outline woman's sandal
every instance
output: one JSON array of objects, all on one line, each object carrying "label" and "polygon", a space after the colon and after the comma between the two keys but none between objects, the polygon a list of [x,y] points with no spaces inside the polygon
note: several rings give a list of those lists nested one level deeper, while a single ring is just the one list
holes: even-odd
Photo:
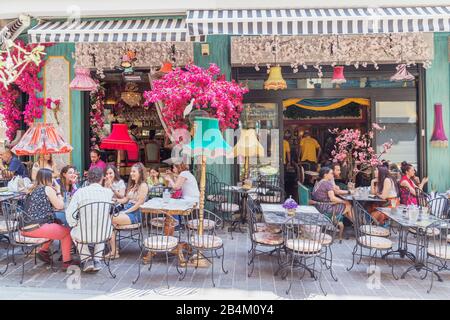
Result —
[{"label": "woman's sandal", "polygon": [[119,250],[116,250],[115,254],[112,254],[112,251],[111,251],[104,256],[105,259],[110,260],[118,259],[120,257],[119,252]]}]

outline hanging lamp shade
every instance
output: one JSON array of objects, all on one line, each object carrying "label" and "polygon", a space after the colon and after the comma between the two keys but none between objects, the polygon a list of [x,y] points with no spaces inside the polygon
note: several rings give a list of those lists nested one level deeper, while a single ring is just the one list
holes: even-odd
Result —
[{"label": "hanging lamp shade", "polygon": [[391,75],[390,81],[399,82],[408,81],[412,81],[416,78],[409,72],[408,72],[406,64],[398,64],[396,68],[397,72],[392,76]]},{"label": "hanging lamp shade", "polygon": [[264,83],[264,89],[269,90],[271,90],[286,89],[287,87],[286,81],[284,80],[282,76],[281,67],[279,66],[272,66],[269,71],[269,75],[267,80]]},{"label": "hanging lamp shade", "polygon": [[100,145],[100,149],[119,150],[124,150],[128,152],[128,157],[131,159],[137,159],[139,154],[139,147],[137,143],[131,138],[128,132],[128,128],[127,124],[113,124],[111,134],[107,137],[101,140]]},{"label": "hanging lamp shade", "polygon": [[344,66],[335,66],[333,69],[333,74],[332,78],[331,83],[340,84],[346,83],[346,80],[344,74]]},{"label": "hanging lamp shade", "polygon": [[192,157],[199,156],[205,156],[210,159],[220,157],[229,154],[231,148],[223,138],[222,134],[219,128],[219,123],[217,118],[203,117],[197,117],[194,121],[194,129],[195,131],[193,139],[190,143],[183,146],[183,153]]},{"label": "hanging lamp shade", "polygon": [[86,91],[92,91],[96,89],[98,85],[94,79],[90,76],[90,70],[87,68],[76,67],[78,68],[75,68],[75,76],[74,78],[71,82],[69,86],[71,90]]},{"label": "hanging lamp shade", "polygon": [[443,111],[442,104],[437,102],[434,106],[434,116],[435,114],[434,123],[434,128],[433,133],[431,139],[431,145],[434,147],[441,147],[443,148],[448,147],[448,139],[445,133],[443,122]]},{"label": "hanging lamp shade", "polygon": [[49,154],[68,153],[72,151],[73,149],[71,145],[65,142],[62,136],[54,126],[53,124],[40,123],[36,123],[29,128],[17,144],[12,148],[12,152],[19,156],[42,154]]},{"label": "hanging lamp shade", "polygon": [[258,140],[257,135],[255,129],[245,129],[241,131],[239,139],[233,149],[233,154],[236,158],[237,156],[250,157],[257,157],[255,156],[264,157],[264,148]]}]

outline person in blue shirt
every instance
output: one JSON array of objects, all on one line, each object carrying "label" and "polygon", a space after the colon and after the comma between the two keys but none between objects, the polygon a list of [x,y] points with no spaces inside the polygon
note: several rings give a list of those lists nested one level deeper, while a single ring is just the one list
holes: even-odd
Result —
[{"label": "person in blue shirt", "polygon": [[10,172],[14,175],[20,176],[23,177],[28,177],[28,171],[25,165],[19,160],[17,156],[15,156],[9,148],[6,148],[1,157],[3,163],[1,163],[0,168],[2,170],[6,169],[4,165],[8,165],[7,170]]}]

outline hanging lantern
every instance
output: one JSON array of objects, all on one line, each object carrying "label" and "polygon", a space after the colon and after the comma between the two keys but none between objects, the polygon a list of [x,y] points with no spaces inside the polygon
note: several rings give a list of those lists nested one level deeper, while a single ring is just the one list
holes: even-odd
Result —
[{"label": "hanging lantern", "polygon": [[435,103],[434,108],[434,116],[435,114],[434,122],[434,128],[433,133],[431,139],[431,145],[434,147],[439,147],[444,148],[448,147],[448,140],[446,136],[443,124],[443,117],[442,104],[440,103]]},{"label": "hanging lantern", "polygon": [[75,68],[75,77],[71,82],[69,86],[71,90],[88,91],[92,91],[96,89],[98,85],[94,79],[90,76],[90,71],[88,68],[84,68],[78,67],[79,68]]},{"label": "hanging lantern", "polygon": [[284,80],[282,76],[281,67],[279,66],[274,66],[270,68],[268,79],[264,82],[264,89],[269,90],[271,90],[286,89],[287,87],[286,81]]},{"label": "hanging lantern", "polygon": [[411,73],[407,71],[406,64],[398,64],[396,68],[397,72],[390,78],[390,81],[400,82],[407,81],[413,81],[415,78]]},{"label": "hanging lantern", "polygon": [[333,74],[332,78],[331,83],[337,84],[341,84],[346,83],[346,80],[344,74],[344,66],[335,66],[333,69]]}]

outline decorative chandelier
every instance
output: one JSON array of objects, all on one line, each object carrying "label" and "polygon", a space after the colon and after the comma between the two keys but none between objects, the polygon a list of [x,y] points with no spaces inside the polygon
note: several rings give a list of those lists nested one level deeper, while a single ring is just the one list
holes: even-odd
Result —
[{"label": "decorative chandelier", "polygon": [[128,105],[133,107],[134,106],[138,106],[141,104],[142,96],[140,92],[139,91],[139,87],[136,83],[130,82],[128,83],[127,83],[125,87],[125,91],[121,93],[121,99]]}]

